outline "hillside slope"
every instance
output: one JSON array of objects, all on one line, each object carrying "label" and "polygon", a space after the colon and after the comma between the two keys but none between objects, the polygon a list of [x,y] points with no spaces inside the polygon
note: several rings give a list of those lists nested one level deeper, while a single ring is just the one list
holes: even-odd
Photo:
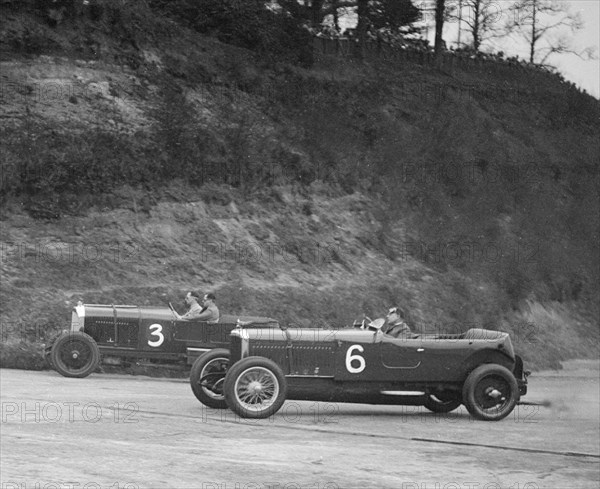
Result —
[{"label": "hillside slope", "polygon": [[598,102],[541,73],[475,70],[446,73],[412,63],[401,64],[321,58],[311,68],[263,62],[259,57],[140,11],[135,22],[68,21],[53,28],[26,12],[11,12],[2,25],[2,284],[3,365],[19,364],[52,332],[64,327],[75,302],[154,304],[180,299],[189,288],[216,291],[220,310],[230,313],[260,313],[301,325],[342,326],[363,315],[379,316],[393,303],[407,308],[415,331],[461,331],[474,326],[510,331],[518,351],[535,367],[557,366],[560,359],[598,355],[599,129]]}]

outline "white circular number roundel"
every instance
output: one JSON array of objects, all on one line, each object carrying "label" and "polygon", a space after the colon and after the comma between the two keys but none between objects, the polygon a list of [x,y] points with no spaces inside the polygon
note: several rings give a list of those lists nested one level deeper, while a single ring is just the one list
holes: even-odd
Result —
[{"label": "white circular number roundel", "polygon": [[154,336],[158,338],[154,340],[148,339],[148,345],[152,347],[157,347],[161,345],[164,341],[164,336],[162,333],[162,325],[156,323],[149,326],[150,334],[151,337]]},{"label": "white circular number roundel", "polygon": [[[356,350],[361,353],[364,353],[364,348],[360,345],[351,345],[347,351],[346,358],[346,366],[347,370],[351,373],[360,373],[365,369],[366,365],[365,359],[360,355],[352,353]],[[358,362],[358,366],[353,366],[351,362]]]}]

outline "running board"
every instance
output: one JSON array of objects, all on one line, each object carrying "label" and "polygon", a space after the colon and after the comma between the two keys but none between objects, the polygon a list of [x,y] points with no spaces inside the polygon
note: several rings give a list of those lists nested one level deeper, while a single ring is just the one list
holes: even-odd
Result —
[{"label": "running board", "polygon": [[426,392],[418,391],[392,391],[386,390],[384,391],[380,391],[380,393],[384,395],[403,396],[424,396]]}]

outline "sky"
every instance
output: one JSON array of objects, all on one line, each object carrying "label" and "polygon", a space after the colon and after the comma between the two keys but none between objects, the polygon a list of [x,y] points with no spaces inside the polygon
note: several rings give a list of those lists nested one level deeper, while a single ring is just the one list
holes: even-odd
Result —
[{"label": "sky", "polygon": [[[574,50],[580,52],[586,48],[591,47],[595,49],[596,60],[583,60],[573,54],[555,54],[546,61],[557,68],[566,78],[585,90],[596,98],[600,98],[600,35],[600,0],[562,0],[571,13],[579,13],[583,22],[583,29],[571,33],[569,29],[558,29],[547,35],[551,36],[566,35],[572,38],[572,46]],[[500,40],[496,40],[493,44],[484,44],[481,50],[490,49],[494,51],[503,50],[507,56],[519,55],[520,58],[528,59],[528,46],[521,36],[515,35]],[[509,7],[513,5],[516,0],[492,0],[498,20],[498,25],[503,25],[513,13],[509,11]],[[458,23],[446,23],[443,36],[448,46],[456,45],[458,34]],[[430,27],[424,32],[433,45],[434,33],[433,14],[430,14]],[[356,21],[356,17],[352,15],[347,15],[342,27],[351,27]],[[426,4],[428,0],[412,0],[415,5]],[[458,0],[446,0],[447,4],[458,4]],[[466,36],[463,29],[460,40],[465,41]]]},{"label": "sky", "polygon": [[[581,60],[575,56],[564,55],[560,56],[556,56],[555,62],[560,71],[564,74],[566,78],[574,82],[578,85],[597,98],[600,98],[600,61],[597,59],[590,61],[585,61]],[[600,57],[600,0],[570,0],[568,3],[572,10],[576,12],[580,12],[584,23],[584,29],[575,34],[575,43],[581,47],[594,46],[596,57]]]},{"label": "sky", "polygon": [[[594,47],[596,58],[600,55],[600,0],[562,0],[571,13],[579,13],[583,22],[583,28],[573,33],[568,29],[558,29],[546,35],[552,37],[562,35],[572,37],[572,47],[579,52],[588,47]],[[591,60],[584,60],[573,54],[558,54],[550,56],[547,62],[555,67],[569,80],[575,83],[596,98],[600,98],[600,63],[599,59]],[[529,48],[523,38],[518,35],[514,35],[486,46],[494,46],[494,51],[503,50],[508,56],[517,54],[522,58],[529,59]],[[500,16],[499,23],[503,24],[509,15],[513,15],[508,9],[516,0],[495,0],[494,3]],[[448,25],[444,32],[446,41],[452,43],[456,41],[458,32],[457,23]],[[559,18],[555,16],[554,21],[549,18],[542,21],[554,22]],[[432,44],[434,32],[430,32]],[[545,41],[542,39],[539,44],[543,45]]]}]

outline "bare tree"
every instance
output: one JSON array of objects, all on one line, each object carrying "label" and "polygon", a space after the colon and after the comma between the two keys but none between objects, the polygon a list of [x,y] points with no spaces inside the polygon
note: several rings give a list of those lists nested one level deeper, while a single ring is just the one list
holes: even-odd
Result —
[{"label": "bare tree", "polygon": [[[475,51],[479,51],[481,44],[489,39],[503,36],[507,34],[506,30],[500,25],[499,21],[502,16],[502,12],[496,0],[462,0],[455,12],[451,14],[451,19],[456,19],[467,26],[467,30],[471,34],[472,40],[472,46]],[[462,11],[466,8],[466,12]]]},{"label": "bare tree", "polygon": [[511,8],[512,16],[507,25],[508,31],[518,33],[527,41],[529,48],[529,62],[544,65],[551,54],[564,53],[571,53],[583,58],[591,59],[595,57],[594,49],[590,48],[578,51],[573,48],[571,42],[572,37],[559,32],[568,29],[573,33],[583,28],[583,22],[579,14],[570,12],[569,8],[565,3],[554,0],[518,0]]}]

